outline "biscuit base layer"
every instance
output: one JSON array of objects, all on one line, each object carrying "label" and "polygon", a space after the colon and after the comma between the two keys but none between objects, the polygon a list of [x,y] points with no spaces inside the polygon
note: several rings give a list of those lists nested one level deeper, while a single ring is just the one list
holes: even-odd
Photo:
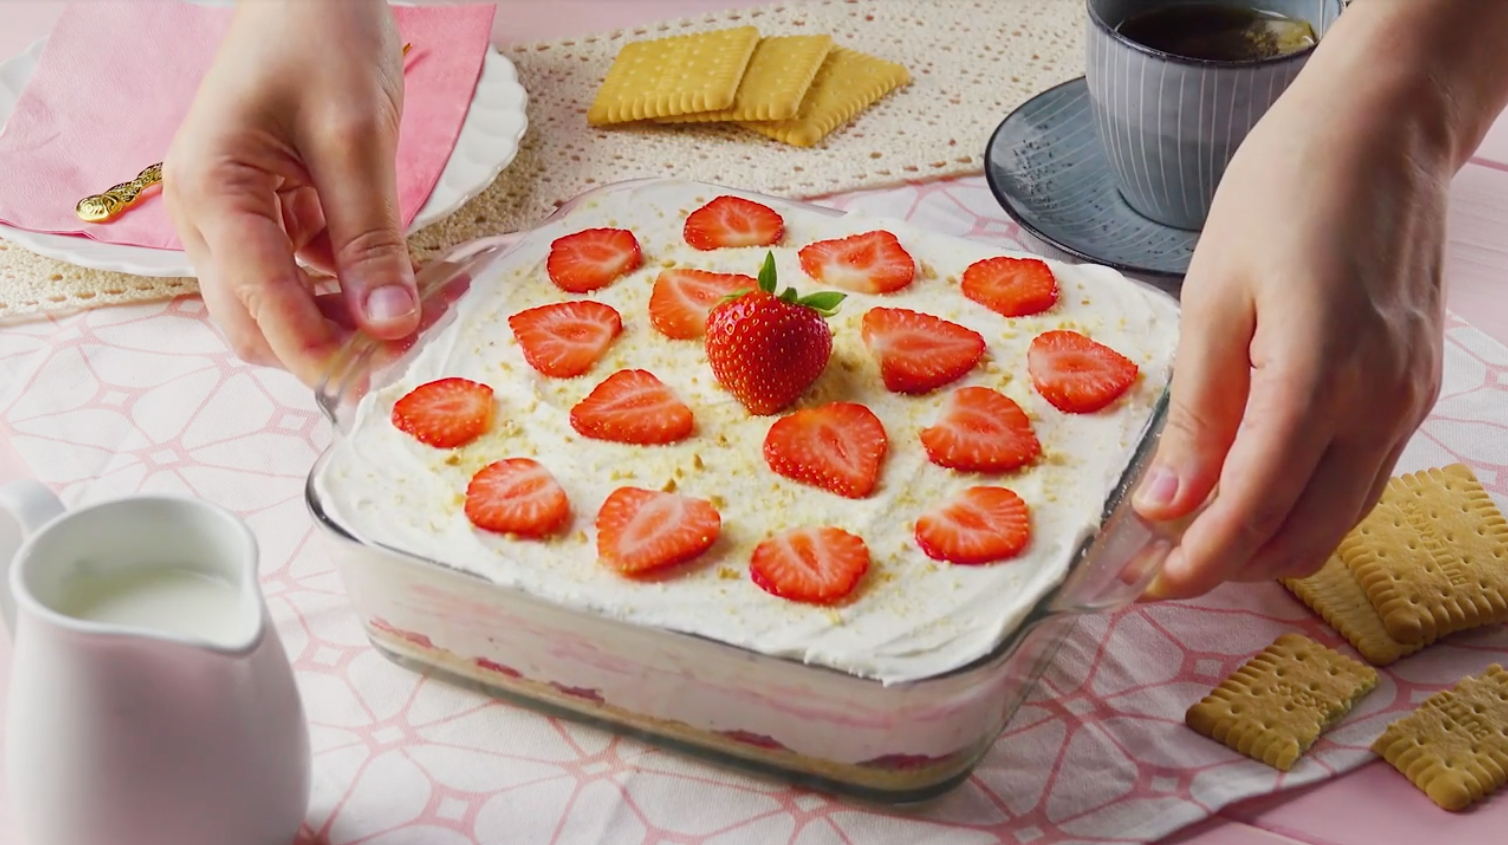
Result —
[{"label": "biscuit base layer", "polygon": [[1454,812],[1465,809],[1508,783],[1508,672],[1495,663],[1479,676],[1467,678],[1425,700],[1414,711],[1389,725],[1371,748],[1440,807]]},{"label": "biscuit base layer", "polygon": [[1288,771],[1322,734],[1339,721],[1376,686],[1379,677],[1373,668],[1336,652],[1298,634],[1286,633],[1255,655],[1186,712],[1185,721],[1190,728],[1242,754],[1281,771]]}]

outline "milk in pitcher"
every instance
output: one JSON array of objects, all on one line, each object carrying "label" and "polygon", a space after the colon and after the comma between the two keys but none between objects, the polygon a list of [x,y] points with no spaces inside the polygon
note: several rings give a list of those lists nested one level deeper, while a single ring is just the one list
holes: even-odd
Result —
[{"label": "milk in pitcher", "polygon": [[251,634],[256,620],[248,617],[236,587],[224,580],[182,567],[156,566],[80,575],[70,583],[67,594],[56,603],[57,611],[79,620],[152,631],[201,640],[214,645],[227,646],[245,642]]}]

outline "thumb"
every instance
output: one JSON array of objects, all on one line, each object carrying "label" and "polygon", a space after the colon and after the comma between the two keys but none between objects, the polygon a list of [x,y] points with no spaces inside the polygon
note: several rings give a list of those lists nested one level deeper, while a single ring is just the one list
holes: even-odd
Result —
[{"label": "thumb", "polygon": [[1175,357],[1167,417],[1152,464],[1133,496],[1133,505],[1142,516],[1156,523],[1184,519],[1204,504],[1216,486],[1226,456],[1240,427],[1250,384],[1249,348],[1255,326],[1252,311],[1243,300],[1231,301],[1230,290],[1204,289],[1186,284],[1179,342]]},{"label": "thumb", "polygon": [[309,158],[308,164],[326,220],[331,253],[345,300],[358,325],[368,334],[381,339],[398,339],[417,329],[420,311],[411,259],[399,222],[395,162],[396,126],[389,133],[382,130],[337,133],[338,142],[324,145]]}]

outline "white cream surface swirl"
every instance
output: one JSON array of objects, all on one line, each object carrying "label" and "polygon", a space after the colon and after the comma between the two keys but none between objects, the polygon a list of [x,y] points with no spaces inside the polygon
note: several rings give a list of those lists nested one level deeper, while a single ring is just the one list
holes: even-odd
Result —
[{"label": "white cream surface swirl", "polygon": [[[399,378],[367,394],[312,480],[320,505],[338,525],[361,539],[474,573],[550,602],[640,625],[685,632],[890,683],[939,675],[991,653],[1064,577],[1082,540],[1097,529],[1105,502],[1130,460],[1168,378],[1179,329],[1174,301],[1106,268],[1049,262],[1061,288],[1058,304],[1041,315],[1008,320],[961,295],[959,284],[965,268],[984,257],[1024,254],[921,230],[903,221],[848,214],[834,217],[797,205],[701,185],[654,182],[599,195],[530,234],[478,279],[455,305],[458,317],[423,343]],[[890,443],[874,493],[856,501],[779,477],[766,467],[760,448],[774,417],[753,417],[714,381],[699,341],[666,339],[650,327],[647,308],[655,276],[670,266],[756,275],[768,249],[774,252],[781,282],[805,293],[820,289],[801,269],[796,252],[807,243],[881,228],[894,234],[917,262],[917,278],[908,288],[887,295],[850,294],[830,323],[835,342],[828,369],[798,405],[845,401],[864,403],[882,420]],[[710,499],[722,514],[722,535],[702,558],[657,577],[631,580],[597,562],[593,519],[611,490],[632,485]],[[984,359],[966,378],[922,397],[888,393],[859,333],[863,314],[879,305],[915,309],[980,331],[989,345]],[[953,389],[978,384],[1002,391],[1025,409],[1043,446],[1043,458],[1026,470],[996,475],[955,472],[929,463],[919,439]],[[872,555],[871,569],[850,599],[832,608],[795,603],[769,595],[749,580],[748,561],[757,542],[787,528],[835,525],[863,537]],[[958,566],[931,560],[917,548],[912,532],[918,516],[961,490],[981,483],[1010,487],[1030,505],[1033,535],[1029,547],[1014,560],[983,566]],[[569,426],[569,410],[607,376],[623,368],[645,368],[666,383],[694,410],[697,431],[683,443],[638,447],[583,438]],[[558,537],[545,541],[511,538],[474,529],[462,512],[467,481],[481,466],[506,457],[532,457],[550,469],[572,500],[572,525]],[[1111,407],[1096,414],[1062,414],[1037,394],[1027,370],[1027,346],[1043,330],[1075,329],[1131,358],[1141,369],[1137,383]],[[574,379],[544,378],[526,363],[506,319],[527,307],[585,297],[612,305],[622,315],[624,331],[592,371]],[[423,382],[453,375],[487,383],[497,394],[496,422],[489,434],[458,450],[432,449],[396,429],[389,420],[394,402]],[[605,288],[585,295],[563,293],[548,280],[544,266],[552,239],[597,225],[628,228],[639,240],[645,265]],[[779,246],[699,252],[683,242],[685,216],[721,192],[763,201],[782,214],[787,230]]]}]

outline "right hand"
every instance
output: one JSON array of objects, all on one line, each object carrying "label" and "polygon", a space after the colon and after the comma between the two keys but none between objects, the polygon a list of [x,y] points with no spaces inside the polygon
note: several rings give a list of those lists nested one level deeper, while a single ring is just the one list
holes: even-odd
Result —
[{"label": "right hand", "polygon": [[[311,386],[319,380],[329,359],[354,328],[380,339],[400,339],[417,329],[419,315],[413,269],[399,221],[395,163],[403,94],[401,43],[385,0],[263,0],[239,4],[214,60],[164,162],[164,199],[197,274],[203,298],[236,354],[250,363],[283,367]],[[298,262],[339,280],[339,293],[316,295],[313,278]]]}]

